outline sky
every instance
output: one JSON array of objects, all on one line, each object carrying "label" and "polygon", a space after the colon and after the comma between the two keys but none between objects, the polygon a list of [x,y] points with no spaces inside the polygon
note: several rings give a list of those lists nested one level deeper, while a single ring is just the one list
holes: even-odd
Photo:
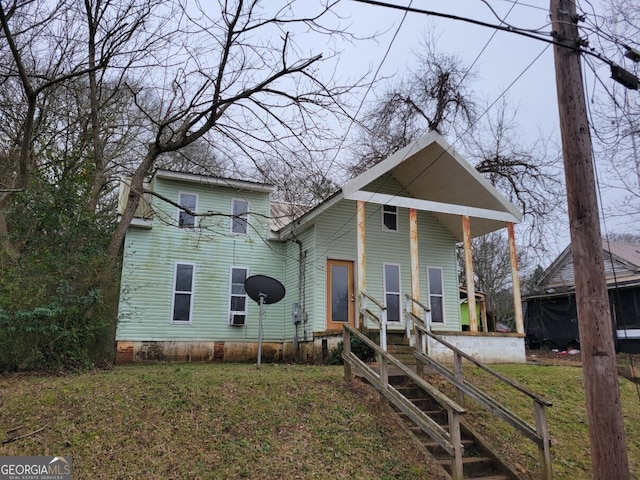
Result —
[{"label": "sky", "polygon": [[[403,23],[404,11],[348,0],[342,0],[337,8],[349,30],[364,37],[375,36],[375,40],[360,42],[355,45],[345,44],[340,55],[339,70],[357,75],[380,68],[379,77],[399,78],[415,65],[415,51],[420,48],[420,40],[434,31],[438,37],[437,46],[439,51],[458,56],[464,65],[473,65],[477,74],[473,87],[479,98],[490,104],[504,95],[517,110],[516,118],[521,138],[525,143],[533,143],[540,136],[549,139],[556,145],[560,145],[559,119],[552,45],[538,40],[457,20],[441,18],[415,13],[408,13]],[[549,1],[529,0],[523,2],[512,0],[488,0],[495,13],[481,0],[413,0],[386,0],[390,3],[450,14],[494,24],[500,23],[496,15],[512,26],[550,32]],[[551,259],[570,243],[568,220],[565,214],[563,223],[549,243]],[[580,3],[583,9],[595,12],[590,17],[595,22],[604,7],[597,1]],[[374,101],[382,90],[382,84],[367,94],[366,102]],[[598,73],[602,80],[611,82],[607,65],[602,64],[603,70]],[[455,148],[461,149],[454,138],[448,138]],[[616,229],[616,223],[610,220],[607,229]],[[587,79],[587,88],[591,88],[595,81]],[[604,201],[610,201],[605,192]]]}]

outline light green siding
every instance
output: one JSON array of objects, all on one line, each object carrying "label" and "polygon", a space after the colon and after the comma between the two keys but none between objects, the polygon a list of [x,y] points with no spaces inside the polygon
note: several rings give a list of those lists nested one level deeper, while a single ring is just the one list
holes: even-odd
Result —
[{"label": "light green siding", "polygon": [[[356,202],[343,200],[326,209],[285,242],[270,240],[269,222],[270,206],[268,193],[155,178],[152,188],[159,194],[177,203],[181,192],[197,194],[197,212],[210,212],[208,216],[198,218],[198,226],[194,229],[177,228],[178,208],[158,198],[153,198],[154,220],[152,229],[130,228],[125,240],[117,341],[258,341],[258,305],[249,299],[246,327],[228,326],[231,266],[246,267],[249,275],[260,274],[275,277],[285,285],[287,295],[280,303],[265,306],[264,341],[289,341],[293,338],[292,304],[299,301],[299,283],[301,251],[297,239],[302,247],[304,282],[301,301],[304,314],[298,332],[299,341],[311,340],[313,332],[326,331],[326,267],[328,259],[353,261],[357,280],[357,235]],[[401,295],[411,292],[409,229],[408,209],[398,208],[398,232],[383,231],[381,205],[366,204],[366,292],[384,302],[383,267],[385,263],[399,264],[401,271]],[[418,212],[420,299],[428,303],[426,266],[437,266],[443,268],[445,324],[433,326],[444,330],[460,330],[460,312],[458,304],[458,280],[454,238],[429,212]],[[171,324],[174,271],[176,262],[194,263],[195,267],[193,294],[192,322],[188,324]],[[250,206],[248,235],[232,235],[230,214],[234,197],[247,200]],[[398,194],[401,188],[387,176],[375,187],[383,193]]]},{"label": "light green siding", "polygon": [[[156,179],[152,188],[160,195],[177,202],[181,192],[198,194],[197,212],[211,212],[212,216],[198,217],[198,226],[194,229],[177,228],[177,208],[157,198],[152,199],[155,212],[153,228],[148,230],[131,228],[126,237],[124,250],[121,294],[117,340],[230,340],[241,341],[258,339],[258,305],[249,299],[246,327],[228,326],[228,320],[231,266],[248,267],[248,275],[262,274],[271,276],[283,281],[285,267],[283,243],[268,240],[269,193]],[[191,262],[195,264],[192,319],[191,324],[171,324],[174,266],[176,262]],[[286,337],[290,317],[284,313],[295,297],[290,290],[281,303],[265,306],[264,341],[281,341]],[[250,209],[248,235],[232,235],[229,215],[234,197],[249,201]]]},{"label": "light green siding", "polygon": [[[324,331],[326,327],[326,267],[328,259],[352,260],[357,270],[357,244],[356,201],[341,201],[321,214],[314,221],[314,228],[304,233],[313,232],[313,236],[305,239],[303,243],[310,253],[307,257],[307,291],[313,290],[312,301],[307,300],[306,309],[315,332]],[[398,232],[383,231],[381,205],[365,204],[366,292],[380,301],[384,301],[383,267],[385,263],[400,264],[402,298],[411,292],[409,225],[408,209],[398,208]],[[428,302],[427,277],[427,266],[437,266],[443,269],[445,321],[443,325],[436,325],[433,329],[460,330],[460,315],[458,307],[458,280],[454,238],[429,212],[418,212],[419,272],[420,298],[424,303]]]}]

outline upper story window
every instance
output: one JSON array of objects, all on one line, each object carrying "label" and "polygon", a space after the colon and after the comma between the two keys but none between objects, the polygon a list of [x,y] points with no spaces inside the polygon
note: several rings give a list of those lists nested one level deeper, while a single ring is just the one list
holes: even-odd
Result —
[{"label": "upper story window", "polygon": [[443,283],[442,268],[436,267],[427,267],[428,278],[429,298],[429,304],[431,311],[431,321],[437,323],[444,323],[444,312]]},{"label": "upper story window", "polygon": [[172,323],[190,323],[192,318],[193,295],[195,265],[192,263],[176,263],[174,273],[174,283],[172,305]]},{"label": "upper story window", "polygon": [[248,232],[248,224],[249,202],[243,199],[233,199],[232,204],[232,211],[231,232],[235,234],[241,234],[246,235]]},{"label": "upper story window", "polygon": [[396,206],[388,205],[383,205],[382,210],[382,227],[384,231],[391,231],[398,232],[398,212]]},{"label": "upper story window", "polygon": [[[179,205],[184,208],[191,212],[196,212],[197,208],[197,195],[192,193],[179,193]],[[193,215],[182,209],[178,209],[178,224],[179,228],[194,228],[196,225],[196,217]]]}]

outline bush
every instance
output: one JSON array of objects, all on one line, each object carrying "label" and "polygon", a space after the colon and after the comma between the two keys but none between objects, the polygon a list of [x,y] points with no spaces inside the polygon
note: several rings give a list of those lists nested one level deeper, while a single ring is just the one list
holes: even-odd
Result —
[{"label": "bush", "polygon": [[[376,359],[376,355],[375,351],[360,339],[354,335],[350,335],[351,352],[364,362],[371,362]],[[344,347],[343,341],[340,341],[337,345],[331,352],[327,360],[327,364],[332,365],[342,365],[343,363],[342,354]],[[379,345],[379,332],[368,331],[363,333],[372,341]]]}]

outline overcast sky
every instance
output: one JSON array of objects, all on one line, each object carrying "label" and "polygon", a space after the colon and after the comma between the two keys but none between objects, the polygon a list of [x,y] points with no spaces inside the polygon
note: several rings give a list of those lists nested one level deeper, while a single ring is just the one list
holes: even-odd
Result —
[{"label": "overcast sky", "polygon": [[[516,120],[520,127],[520,137],[527,143],[533,143],[540,133],[559,144],[558,114],[552,46],[540,41],[458,20],[439,18],[416,13],[408,13],[393,43],[393,37],[404,16],[403,11],[361,3],[353,0],[342,0],[338,9],[350,31],[365,36],[376,35],[375,41],[359,42],[356,46],[346,45],[340,57],[340,69],[358,74],[376,70],[380,65],[390,44],[392,49],[383,64],[380,75],[399,78],[416,65],[414,51],[419,48],[421,39],[434,30],[438,36],[438,50],[444,53],[457,55],[465,65],[473,64],[477,75],[473,88],[481,99],[490,104],[505,93],[511,104],[518,109]],[[511,0],[488,0],[495,13],[481,0],[413,0],[386,0],[397,5],[410,5],[416,8],[449,14],[493,24],[500,24],[496,15],[514,27],[550,32],[549,1],[529,0],[522,2]],[[599,1],[579,3],[583,10],[587,10],[591,20],[597,22],[603,8]],[[555,248],[559,253],[569,242],[567,218],[566,223],[566,235],[558,235]],[[608,67],[602,65],[599,75],[603,82],[610,82]],[[367,101],[373,101],[382,91],[380,86],[367,94]],[[589,34],[591,45],[597,45],[595,34]],[[587,89],[593,88],[593,78],[587,80]],[[460,149],[454,138],[449,138],[456,148]],[[607,227],[616,229],[613,222]]]}]

